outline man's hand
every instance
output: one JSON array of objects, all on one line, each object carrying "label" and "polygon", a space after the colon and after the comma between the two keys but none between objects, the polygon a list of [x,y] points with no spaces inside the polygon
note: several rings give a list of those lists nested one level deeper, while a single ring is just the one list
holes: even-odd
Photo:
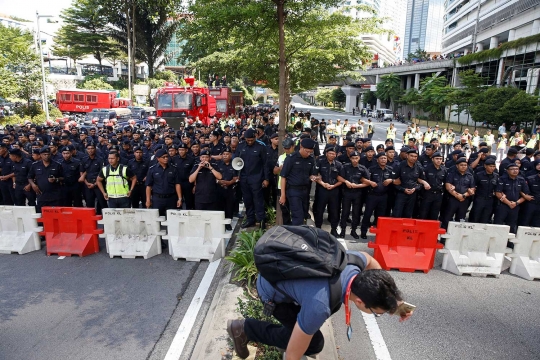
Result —
[{"label": "man's hand", "polygon": [[300,360],[303,355],[308,348],[313,337],[313,335],[309,335],[303,332],[296,322],[287,347],[286,352],[288,360]]},{"label": "man's hand", "polygon": [[52,183],[56,182],[56,178],[48,178],[48,182],[51,183]]},{"label": "man's hand", "polygon": [[517,203],[513,201],[508,205],[511,209],[514,209],[517,205]]},{"label": "man's hand", "polygon": [[94,184],[88,183],[87,186],[89,189],[93,189],[96,185]]},{"label": "man's hand", "polygon": [[286,201],[286,196],[282,195],[281,197],[280,195],[279,204],[281,205],[285,205]]},{"label": "man's hand", "polygon": [[178,199],[177,204],[177,208],[181,208],[182,204],[182,200],[180,199]]},{"label": "man's hand", "polygon": [[130,190],[127,195],[127,197],[131,197],[131,195],[132,191]]},{"label": "man's hand", "polygon": [[151,208],[151,201],[152,200],[148,199],[146,201],[146,208],[149,209]]},{"label": "man's hand", "polygon": [[378,184],[376,182],[372,181],[369,182],[370,186],[374,188],[378,186]]},{"label": "man's hand", "polygon": [[383,186],[387,186],[392,183],[393,179],[388,179],[383,182]]},{"label": "man's hand", "polygon": [[268,180],[264,180],[262,183],[262,187],[264,188],[268,187],[269,183],[269,182]]},{"label": "man's hand", "polygon": [[535,199],[534,198],[532,195],[523,194],[522,197],[526,199],[527,201],[531,201]]},{"label": "man's hand", "polygon": [[[35,184],[31,186],[31,187],[37,195],[41,195],[42,193],[38,186]],[[30,185],[28,185],[24,187],[25,192],[26,191],[30,191]]]},{"label": "man's hand", "polygon": [[[107,193],[104,193],[103,196],[106,201],[110,200],[109,199],[109,197]],[[128,192],[128,196],[129,198],[129,194]]]},{"label": "man's hand", "polygon": [[424,183],[423,185],[425,190],[430,190],[431,188],[432,187],[428,184],[430,183],[425,182]]}]

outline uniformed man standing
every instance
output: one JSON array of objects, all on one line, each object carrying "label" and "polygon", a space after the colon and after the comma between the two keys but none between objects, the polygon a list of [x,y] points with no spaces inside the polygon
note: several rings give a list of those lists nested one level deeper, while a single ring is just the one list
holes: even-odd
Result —
[{"label": "uniformed man standing", "polygon": [[107,207],[107,203],[103,196],[102,192],[99,189],[96,184],[99,173],[106,163],[101,158],[96,155],[96,148],[93,143],[89,143],[86,147],[87,155],[82,161],[82,165],[84,180],[84,196],[87,208],[96,208],[96,214],[101,214],[101,209]]},{"label": "uniformed man standing", "polygon": [[313,207],[315,226],[321,228],[323,221],[323,213],[328,206],[328,219],[331,225],[331,234],[338,238],[337,228],[339,224],[339,217],[340,209],[339,194],[341,183],[337,178],[342,169],[342,164],[336,160],[336,148],[328,145],[325,150],[325,157],[317,160],[316,167],[317,184],[315,194],[315,199]]},{"label": "uniformed man standing", "polygon": [[19,206],[25,206],[27,200],[29,206],[36,206],[36,195],[31,186],[28,180],[28,175],[32,162],[27,158],[23,157],[21,149],[10,149],[10,156],[12,163],[12,169],[13,173],[10,176],[14,178],[13,185],[14,190],[13,195],[14,205]]},{"label": "uniformed man standing", "polygon": [[68,145],[62,149],[62,154],[63,160],[61,163],[63,175],[63,183],[62,192],[64,200],[64,206],[73,207],[82,207],[82,187],[81,185],[83,172],[81,162],[77,159],[72,158],[72,154],[71,154],[73,145]]},{"label": "uniformed man standing", "polygon": [[148,161],[144,159],[144,154],[142,148],[139,146],[135,146],[133,150],[134,150],[134,158],[129,161],[127,166],[129,170],[133,173],[136,178],[136,183],[131,192],[131,206],[134,208],[140,208],[142,203],[143,208],[146,203],[146,196],[145,181],[149,167],[148,165]]},{"label": "uniformed man standing", "polygon": [[189,182],[189,177],[193,168],[195,164],[195,158],[188,154],[189,148],[187,144],[181,143],[178,147],[179,156],[175,157],[173,163],[177,167],[179,174],[180,182],[182,190],[182,194],[184,198],[184,205],[187,210],[191,210],[195,209],[195,201],[193,193],[193,184]]},{"label": "uniformed man standing", "polygon": [[218,205],[219,205],[216,181],[222,179],[222,175],[219,171],[217,163],[212,161],[210,149],[201,149],[200,161],[194,165],[189,178],[189,181],[194,184],[195,188],[194,199],[195,197],[195,210],[218,210]]},{"label": "uniformed man standing", "polygon": [[[282,141],[282,145],[284,149],[284,153],[279,156],[276,164],[273,170],[273,174],[277,176],[277,186],[279,194],[281,194],[281,178],[280,173],[286,158],[291,155],[295,152],[294,147],[294,141],[290,138],[286,138]],[[285,202],[285,204],[280,204],[283,225],[291,225],[291,218],[289,206],[288,202]]]},{"label": "uniformed man standing", "polygon": [[13,190],[13,183],[10,174],[12,174],[12,161],[9,155],[9,146],[2,142],[0,145],[0,170],[1,168],[0,177],[0,189],[2,200],[2,205],[14,205],[12,196]]},{"label": "uniformed man standing", "polygon": [[[425,180],[429,186],[429,189],[425,189],[423,196],[423,199],[420,205],[419,214],[420,219],[429,220],[438,220],[443,198],[443,194],[445,189],[445,184],[447,179],[448,171],[442,163],[444,158],[440,152],[435,152],[431,157],[431,163],[427,164],[424,170]],[[427,151],[430,148],[426,148]]]},{"label": "uniformed man standing", "polygon": [[[107,203],[109,208],[131,208],[131,201],[130,197],[133,190],[137,183],[137,179],[135,175],[128,166],[120,164],[120,154],[115,151],[108,154],[108,165],[102,168],[97,178],[97,185]],[[103,183],[104,180],[106,183],[104,187]]]},{"label": "uniformed man standing", "polygon": [[290,156],[286,158],[281,171],[281,189],[280,204],[284,205],[286,201],[288,201],[291,213],[293,226],[303,225],[305,220],[309,218],[309,194],[311,187],[311,182],[316,180],[315,171],[315,160],[313,156],[313,150],[317,143],[313,140],[309,138],[305,138],[300,143],[300,149]]},{"label": "uniformed man standing", "polygon": [[394,169],[395,175],[395,180],[399,179],[401,184],[395,184],[397,192],[392,216],[398,218],[411,218],[413,213],[416,200],[417,193],[422,187],[418,180],[424,178],[422,167],[417,163],[418,157],[418,151],[415,149],[408,149],[407,154],[406,161],[402,161],[397,169]]},{"label": "uniformed man standing", "polygon": [[373,166],[368,169],[370,176],[369,180],[370,190],[367,195],[366,204],[361,226],[361,232],[360,237],[363,239],[367,239],[367,232],[370,225],[371,217],[373,214],[375,225],[379,216],[384,216],[386,211],[387,201],[387,195],[389,191],[391,191],[393,180],[395,174],[391,167],[387,166],[387,157],[385,153],[380,153],[375,156],[377,161],[377,165]]},{"label": "uniformed man standing", "polygon": [[265,219],[266,217],[264,205],[263,188],[269,186],[269,178],[268,169],[266,166],[266,159],[267,155],[266,146],[256,141],[255,136],[255,131],[249,128],[244,134],[245,142],[239,144],[234,157],[240,157],[244,162],[244,166],[240,172],[240,181],[243,199],[246,210],[246,218],[240,227],[245,228],[255,225],[256,220],[260,222],[262,228],[266,228]]},{"label": "uniformed man standing", "polygon": [[529,188],[525,179],[519,175],[519,166],[514,163],[511,163],[506,166],[506,174],[500,176],[495,191],[496,198],[501,202],[496,209],[493,224],[505,224],[510,226],[510,232],[515,234],[517,230],[517,225],[520,205],[527,201],[524,195],[529,195]]},{"label": "uniformed man standing", "polygon": [[343,183],[342,188],[343,192],[341,222],[340,220],[341,230],[339,236],[344,238],[348,219],[351,212],[351,205],[352,207],[351,236],[357,240],[359,237],[356,231],[360,221],[360,208],[362,193],[362,188],[369,186],[369,179],[370,175],[368,170],[363,166],[359,164],[360,158],[360,154],[356,151],[350,154],[351,163],[343,166],[338,179]]},{"label": "uniformed man standing", "polygon": [[182,204],[182,195],[179,176],[177,168],[169,164],[169,157],[166,150],[160,149],[155,154],[158,163],[150,167],[148,171],[145,184],[146,186],[146,208],[150,208],[159,209],[159,216],[166,216],[166,210],[180,208]]},{"label": "uniformed man standing", "polygon": [[[221,202],[220,207],[225,213],[225,217],[232,220],[235,207],[235,196],[238,179],[238,171],[232,167],[232,152],[230,147],[224,147],[222,155],[222,160],[218,164],[218,170],[222,176],[221,180],[218,180],[218,195]],[[232,231],[232,226],[228,223],[225,227],[227,231]]]},{"label": "uniformed man standing", "polygon": [[532,162],[533,169],[538,173],[530,176],[526,179],[530,192],[530,197],[524,206],[524,210],[520,216],[520,226],[540,227],[540,160],[536,160]]},{"label": "uniformed man standing", "polygon": [[463,157],[457,160],[456,169],[458,171],[449,172],[447,178],[445,186],[450,195],[447,206],[441,219],[441,227],[447,229],[449,221],[464,221],[466,216],[470,198],[475,194],[475,185],[474,178],[471,172],[468,171],[468,166],[466,158]]},{"label": "uniformed man standing", "polygon": [[496,204],[495,191],[498,183],[499,175],[495,172],[496,168],[495,158],[488,158],[483,165],[484,171],[479,171],[474,173],[476,189],[472,208],[469,214],[469,222],[476,223],[491,223],[491,221]]},{"label": "uniformed man standing", "polygon": [[62,206],[62,190],[60,184],[63,181],[62,168],[60,164],[51,160],[51,152],[49,146],[44,146],[41,150],[41,161],[38,161],[32,164],[28,173],[28,180],[37,196],[36,212],[40,213],[43,206]]}]

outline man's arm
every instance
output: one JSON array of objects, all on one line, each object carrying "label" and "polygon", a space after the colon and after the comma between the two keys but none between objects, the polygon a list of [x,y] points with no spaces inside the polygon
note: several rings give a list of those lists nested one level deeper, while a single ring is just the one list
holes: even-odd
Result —
[{"label": "man's arm", "polygon": [[382,268],[378,262],[378,261],[373,258],[372,256],[365,252],[361,252],[366,258],[367,262],[366,265],[365,270],[378,269],[382,269]]},{"label": "man's arm", "polygon": [[300,360],[308,348],[311,341],[314,335],[309,335],[303,332],[297,322],[295,325],[292,333],[286,350],[287,358],[289,360]]}]

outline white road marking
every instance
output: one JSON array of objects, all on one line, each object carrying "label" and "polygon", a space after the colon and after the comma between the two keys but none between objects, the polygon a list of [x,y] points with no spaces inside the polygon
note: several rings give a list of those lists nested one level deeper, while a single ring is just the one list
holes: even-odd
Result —
[{"label": "white road marking", "polygon": [[64,259],[67,257],[65,256],[61,256],[57,259],[61,259],[59,260]]},{"label": "white road marking", "polygon": [[173,340],[164,360],[178,360],[183,352],[187,340],[195,323],[199,311],[211,284],[217,270],[221,262],[221,258],[209,264],[207,269],[185,315]]},{"label": "white road marking", "polygon": [[[375,317],[371,314],[361,312],[364,321],[375,353],[377,360],[391,360],[391,357]],[[348,249],[346,241],[343,239],[337,239],[346,249]]]}]

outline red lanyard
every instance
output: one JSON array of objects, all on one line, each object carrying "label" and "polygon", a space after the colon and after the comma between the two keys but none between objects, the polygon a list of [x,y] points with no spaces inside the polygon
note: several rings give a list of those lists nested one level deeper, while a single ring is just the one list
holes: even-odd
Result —
[{"label": "red lanyard", "polygon": [[354,275],[350,280],[347,286],[345,296],[345,308],[346,324],[349,328],[350,324],[351,313],[351,309],[349,306],[349,300],[351,291],[351,287],[352,283],[356,277],[358,275]]}]

